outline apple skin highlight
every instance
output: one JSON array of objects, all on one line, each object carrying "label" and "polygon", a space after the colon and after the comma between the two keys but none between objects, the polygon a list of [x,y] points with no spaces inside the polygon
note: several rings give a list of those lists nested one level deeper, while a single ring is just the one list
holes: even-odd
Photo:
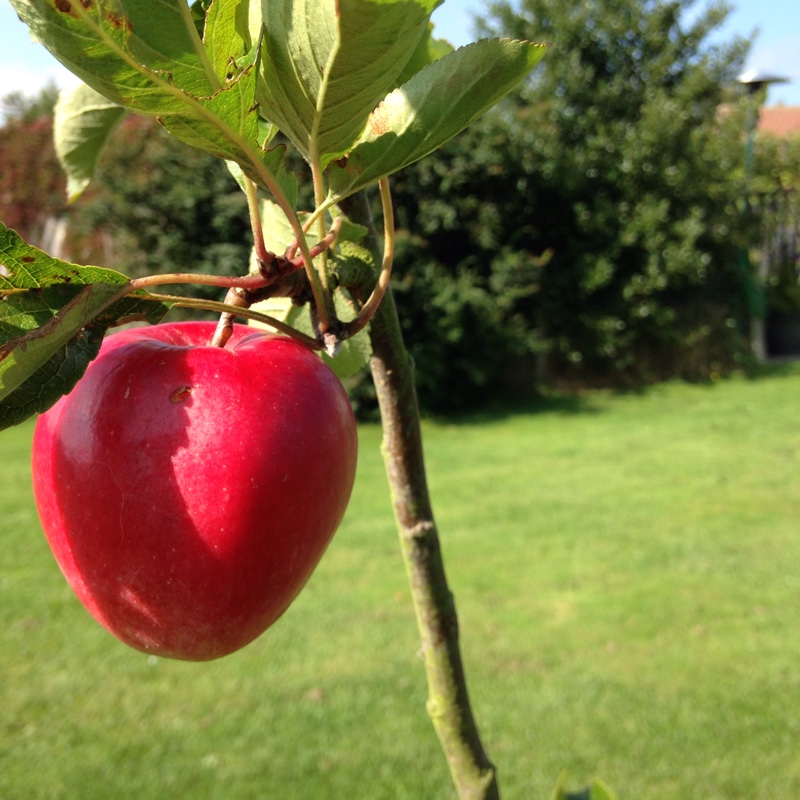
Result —
[{"label": "apple skin highlight", "polygon": [[108,337],[76,388],[38,419],[34,435],[32,467],[35,498],[44,532],[60,568],[81,602],[98,622],[126,644],[153,655],[197,661],[219,658],[249,644],[282,615],[311,575],[343,517],[354,482],[357,457],[357,429],[347,394],[338,379],[317,355],[293,340],[237,325],[225,348],[208,346],[215,323],[190,322],[131,329]]}]

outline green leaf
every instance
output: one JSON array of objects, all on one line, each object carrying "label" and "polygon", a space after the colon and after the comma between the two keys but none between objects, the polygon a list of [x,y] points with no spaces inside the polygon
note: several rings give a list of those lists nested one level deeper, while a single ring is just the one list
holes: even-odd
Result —
[{"label": "green leaf", "polygon": [[50,306],[51,318],[44,324],[26,331],[7,340],[0,348],[0,400],[14,392],[102,311],[123,295],[127,288],[116,284],[101,284],[82,285],[66,304],[56,309],[51,307],[64,299],[65,293],[44,291],[38,294],[38,309],[30,303],[30,293],[10,297],[7,304],[17,311],[3,312],[3,326],[14,321],[23,322],[35,318],[43,305]]},{"label": "green leaf", "polygon": [[181,113],[161,116],[160,121],[171,133],[184,142],[221,158],[235,161],[244,167],[252,158],[253,149],[258,141],[259,128],[257,111],[255,107],[255,88],[256,76],[252,63],[212,96],[199,101],[193,113]]},{"label": "green leaf", "polygon": [[422,69],[455,49],[446,40],[432,39],[433,24],[429,23],[425,32],[406,66],[400,74],[394,87],[401,86]]},{"label": "green leaf", "polygon": [[[262,126],[254,100],[260,42],[251,40],[249,17],[213,12],[206,27],[213,64],[199,36],[193,12],[184,0],[126,0],[124,5],[98,0],[87,4],[79,0],[12,0],[15,9],[37,38],[54,56],[96,91],[113,102],[138,113],[158,116],[161,122],[181,140],[214,155],[238,162],[246,173],[262,187],[284,193],[293,183],[282,169],[283,151],[261,151]],[[216,73],[225,63],[224,80]]]},{"label": "green leaf", "polygon": [[62,92],[56,105],[54,119],[54,139],[57,156],[67,175],[67,195],[70,202],[76,199],[91,181],[100,156],[111,134],[127,113],[122,107],[107,99],[85,84],[80,84],[73,89]]},{"label": "green leaf", "polygon": [[181,113],[185,102],[184,96],[203,97],[213,94],[220,86],[204,50],[189,8],[185,0],[126,0],[124,5],[103,0],[86,3],[78,0],[12,0],[12,5],[34,35],[62,64],[101,94],[122,106],[147,114]]},{"label": "green leaf", "polygon": [[[279,206],[270,200],[264,199],[259,202],[259,209],[266,249],[279,255],[283,255],[286,250],[295,240],[295,234],[289,222]],[[306,237],[309,247],[314,246],[319,241],[318,232],[315,225],[307,232]],[[302,212],[299,216],[301,223],[304,223],[308,215]]]},{"label": "green leaf", "polygon": [[[364,368],[372,354],[371,344],[367,328],[343,342],[335,357],[331,358],[325,353],[319,354],[322,358],[340,379],[354,376]],[[285,322],[294,328],[310,336],[314,336],[308,308],[295,305],[283,298],[274,298],[262,304],[255,304],[252,309],[261,311]],[[334,293],[334,302],[338,318],[344,320],[352,318],[354,312],[340,289]]]},{"label": "green leaf", "polygon": [[359,135],[374,107],[397,82],[399,76],[410,60],[427,28],[430,15],[441,0],[270,0],[264,7],[265,45],[258,96],[262,112],[284,132],[308,161],[325,165],[347,151]]},{"label": "green leaf", "polygon": [[205,24],[206,13],[209,0],[194,0],[194,2],[190,3],[190,13],[195,26],[195,28],[199,36],[202,36]]},{"label": "green leaf", "polygon": [[595,779],[591,786],[591,800],[617,800],[617,795],[609,786],[599,779]]},{"label": "green leaf", "polygon": [[234,79],[237,73],[237,61],[253,49],[253,45],[246,19],[241,12],[250,6],[251,2],[222,2],[218,0],[210,5],[205,22],[203,41],[210,64],[221,84]]},{"label": "green leaf", "polygon": [[84,329],[69,340],[48,359],[43,364],[36,373],[25,381],[15,390],[0,400],[0,430],[19,424],[34,414],[46,411],[63,395],[69,393],[84,373],[90,361],[94,359],[99,351],[103,338],[104,331],[100,329]]},{"label": "green leaf", "polygon": [[562,772],[552,794],[552,800],[617,800],[617,796],[609,786],[600,779],[596,779],[589,785],[580,790],[573,792],[566,790],[563,785],[566,778],[566,772]]},{"label": "green leaf", "polygon": [[336,202],[429,154],[461,131],[495,104],[529,74],[544,55],[544,46],[519,41],[492,39],[477,42],[446,55],[418,72],[405,84],[388,95],[370,116],[365,130],[342,164],[331,164],[329,203]]},{"label": "green leaf", "polygon": [[170,306],[149,298],[145,292],[130,293],[130,280],[120,273],[97,267],[82,267],[52,258],[45,253],[28,245],[14,232],[0,224],[0,396],[7,419],[19,421],[19,413],[33,413],[53,401],[79,377],[92,356],[95,334],[120,320],[141,319],[154,322],[162,318]]}]

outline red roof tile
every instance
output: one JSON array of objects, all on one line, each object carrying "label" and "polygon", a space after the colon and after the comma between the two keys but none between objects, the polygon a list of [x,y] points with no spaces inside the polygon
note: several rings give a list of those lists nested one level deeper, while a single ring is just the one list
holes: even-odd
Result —
[{"label": "red roof tile", "polygon": [[789,107],[785,106],[761,108],[759,117],[758,132],[781,137],[800,136],[800,106]]}]

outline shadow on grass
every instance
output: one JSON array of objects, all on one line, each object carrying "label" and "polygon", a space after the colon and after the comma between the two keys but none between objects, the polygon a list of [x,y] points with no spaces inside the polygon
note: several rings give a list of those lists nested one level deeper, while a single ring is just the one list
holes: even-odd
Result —
[{"label": "shadow on grass", "polygon": [[765,378],[779,378],[800,375],[800,357],[775,358],[765,361],[753,361],[744,369],[742,374],[749,380],[757,380]]},{"label": "shadow on grass", "polygon": [[484,424],[502,421],[514,417],[541,414],[556,414],[566,416],[601,413],[602,409],[597,402],[593,392],[582,392],[566,393],[553,391],[529,396],[507,396],[485,403],[478,408],[446,413],[423,413],[424,418],[432,421],[454,425],[469,425]]},{"label": "shadow on grass", "polygon": [[[518,395],[503,395],[473,408],[443,413],[423,412],[423,417],[434,422],[456,425],[470,425],[497,422],[520,416],[527,416],[539,414],[553,414],[565,416],[594,415],[603,413],[605,406],[602,398],[646,395],[664,383],[658,382],[619,387],[591,388],[572,391],[546,390],[536,394]],[[679,383],[713,389],[737,377],[752,381],[786,378],[800,375],[800,358],[788,358],[759,362],[754,361],[726,376],[716,379],[689,381],[675,380]]]}]

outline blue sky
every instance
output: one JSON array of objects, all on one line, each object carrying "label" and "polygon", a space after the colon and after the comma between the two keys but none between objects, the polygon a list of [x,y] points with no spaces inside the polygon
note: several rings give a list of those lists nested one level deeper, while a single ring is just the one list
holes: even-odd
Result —
[{"label": "blue sky", "polygon": [[[732,10],[725,25],[718,33],[723,41],[737,35],[748,37],[759,30],[746,67],[791,79],[791,83],[783,85],[774,85],[769,89],[768,104],[800,105],[800,0],[728,0]],[[486,6],[485,0],[447,0],[434,12],[433,19],[439,36],[459,45],[472,41],[474,37],[472,18]],[[698,11],[708,7],[708,2],[696,2],[693,10]]]},{"label": "blue sky", "polygon": [[[800,105],[800,0],[734,0],[731,4],[734,9],[720,34],[724,39],[736,35],[748,36],[758,29],[759,34],[751,51],[748,67],[790,78],[791,84],[772,86],[769,93],[768,104]],[[0,96],[19,90],[34,92],[51,79],[64,86],[75,79],[40,46],[31,41],[26,27],[19,21],[8,0],[0,0]],[[484,0],[447,0],[433,15],[438,35],[458,46],[473,40],[472,16],[484,7]],[[697,8],[705,8],[705,2],[698,2]]]}]

